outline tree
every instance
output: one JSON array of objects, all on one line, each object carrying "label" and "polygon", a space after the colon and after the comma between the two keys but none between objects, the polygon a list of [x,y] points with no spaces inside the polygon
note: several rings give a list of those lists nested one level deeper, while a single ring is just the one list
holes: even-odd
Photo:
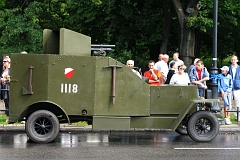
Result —
[{"label": "tree", "polygon": [[42,41],[41,38],[41,27],[36,23],[37,19],[34,13],[36,13],[34,11],[36,6],[33,5],[28,7],[23,14],[21,8],[7,9],[1,10],[0,13],[1,17],[0,22],[1,37],[0,38],[0,47],[1,45],[0,52],[3,53],[11,53],[16,52],[18,53],[24,50],[28,52],[36,53],[40,53],[42,47],[41,46]]},{"label": "tree", "polygon": [[[58,30],[63,27],[79,32],[92,37],[92,43],[99,44],[115,44],[116,48],[110,55],[124,63],[129,59],[134,59],[137,66],[146,66],[149,59],[157,59],[159,52],[171,54],[176,51],[180,52],[181,57],[187,65],[191,63],[192,59],[196,57],[205,58],[211,57],[212,53],[213,0],[161,0],[149,0],[145,1],[141,0],[58,0],[2,0],[0,3],[0,53],[18,52],[22,50],[26,50],[32,53],[41,53],[42,43],[42,30],[46,28],[54,30]],[[219,15],[218,50],[219,56],[222,59],[233,53],[240,53],[240,48],[238,44],[240,38],[240,32],[239,27],[240,21],[239,17],[240,13],[240,5],[237,0],[221,0],[219,3]]]},{"label": "tree", "polygon": [[82,33],[88,35],[92,37],[92,43],[103,44],[116,44],[116,50],[113,56],[122,62],[125,63],[127,59],[134,59],[137,65],[141,64],[145,66],[147,62],[151,56],[151,51],[154,55],[155,58],[159,51],[159,46],[161,38],[161,27],[163,20],[159,18],[162,13],[161,10],[161,5],[158,1],[154,0],[145,1],[135,0],[131,1],[127,0],[97,0],[87,1],[81,0],[77,2],[73,0],[74,1],[69,1],[68,7],[69,17],[67,21],[69,22],[68,27],[69,28]]},{"label": "tree", "polygon": [[[232,54],[239,54],[240,50],[238,43],[240,39],[240,32],[239,27],[240,21],[239,17],[240,13],[240,5],[237,0],[223,0],[218,2],[218,9],[218,60],[221,61],[225,58]],[[206,0],[201,2],[201,9],[197,17],[189,17],[187,24],[189,28],[195,28],[198,32],[199,37],[198,44],[200,48],[201,57],[205,59],[205,58],[212,57],[212,53],[213,25],[213,0]],[[211,64],[208,64],[208,67],[211,67]]]},{"label": "tree", "polygon": [[162,36],[163,34],[162,41],[160,48],[160,53],[167,54],[168,52],[169,39],[171,30],[170,27],[171,29],[171,20],[172,16],[171,7],[171,1],[167,0],[165,0],[165,2],[164,0],[162,4],[163,6],[163,12],[164,22],[162,30]]},{"label": "tree", "polygon": [[3,55],[3,53],[8,53],[19,52],[25,50],[31,53],[42,53],[42,33],[43,29],[48,28],[55,30],[64,27],[64,21],[67,14],[65,11],[66,6],[64,2],[57,0],[53,0],[49,1],[47,0],[43,1],[25,0],[21,1],[17,1],[11,0],[13,1],[6,1],[6,2],[3,8],[0,12],[0,44],[1,46],[0,51]]},{"label": "tree", "polygon": [[180,28],[180,38],[179,51],[182,58],[186,65],[188,66],[192,63],[192,59],[196,56],[194,55],[195,47],[195,32],[194,28],[191,28],[187,26],[187,22],[189,17],[196,17],[200,8],[200,4],[199,0],[190,0],[187,2],[184,1],[186,4],[184,8],[183,5],[180,1],[181,0],[172,0],[175,10],[177,14]]}]

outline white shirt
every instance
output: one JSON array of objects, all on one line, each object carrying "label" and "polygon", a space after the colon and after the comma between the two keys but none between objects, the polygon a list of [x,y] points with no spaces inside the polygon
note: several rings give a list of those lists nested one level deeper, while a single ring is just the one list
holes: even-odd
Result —
[{"label": "white shirt", "polygon": [[232,76],[233,80],[235,78],[237,66],[236,67],[232,65],[232,69],[233,77]]},{"label": "white shirt", "polygon": [[169,67],[170,69],[170,65],[172,62],[176,62],[175,63],[177,67],[181,65],[184,65],[184,62],[182,60],[178,59],[179,60],[173,60],[169,63]]},{"label": "white shirt", "polygon": [[171,79],[169,84],[172,85],[188,85],[190,82],[188,74],[184,72],[184,73],[180,75],[177,73],[173,75]]},{"label": "white shirt", "polygon": [[163,74],[166,79],[169,69],[167,63],[165,61],[161,60],[162,61],[158,61],[157,64],[156,62],[154,68],[158,70],[163,73]]},{"label": "white shirt", "polygon": [[8,71],[7,72],[5,71],[2,72],[2,77],[5,78],[8,74],[9,76]]},{"label": "white shirt", "polygon": [[142,79],[142,77],[139,72],[133,69],[132,70],[133,72]]}]

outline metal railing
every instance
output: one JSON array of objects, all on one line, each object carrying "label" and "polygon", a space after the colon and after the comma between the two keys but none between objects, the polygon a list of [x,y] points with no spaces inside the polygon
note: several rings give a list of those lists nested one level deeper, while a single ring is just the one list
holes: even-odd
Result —
[{"label": "metal railing", "polygon": [[239,112],[239,107],[237,107],[237,110],[225,111],[228,112],[237,112],[237,119],[236,119],[238,123],[239,119],[239,114],[240,110]]},{"label": "metal railing", "polygon": [[[4,89],[0,88],[0,91],[9,91],[9,89]],[[0,111],[8,111],[10,109],[0,109]]]}]

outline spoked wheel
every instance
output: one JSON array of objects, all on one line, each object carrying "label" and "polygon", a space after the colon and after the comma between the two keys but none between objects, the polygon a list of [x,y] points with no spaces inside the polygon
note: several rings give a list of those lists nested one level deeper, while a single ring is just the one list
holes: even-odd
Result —
[{"label": "spoked wheel", "polygon": [[46,143],[50,142],[55,139],[58,134],[60,129],[59,124],[59,122],[56,116],[51,112],[44,110],[40,110],[31,114],[28,119],[26,125],[26,131],[29,138],[35,142],[40,143]]},{"label": "spoked wheel", "polygon": [[200,142],[207,142],[213,140],[217,135],[219,131],[219,125],[217,117],[212,114],[211,112],[207,111],[199,111],[192,115],[190,119],[189,118],[188,126],[187,130],[190,137],[194,140]]}]

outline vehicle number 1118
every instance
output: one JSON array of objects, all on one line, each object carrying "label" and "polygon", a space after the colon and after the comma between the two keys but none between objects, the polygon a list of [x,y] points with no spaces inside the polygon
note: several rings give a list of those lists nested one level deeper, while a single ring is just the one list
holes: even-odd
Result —
[{"label": "vehicle number 1118", "polygon": [[62,82],[61,87],[61,93],[77,93],[78,91],[78,85],[76,84],[63,84]]}]

